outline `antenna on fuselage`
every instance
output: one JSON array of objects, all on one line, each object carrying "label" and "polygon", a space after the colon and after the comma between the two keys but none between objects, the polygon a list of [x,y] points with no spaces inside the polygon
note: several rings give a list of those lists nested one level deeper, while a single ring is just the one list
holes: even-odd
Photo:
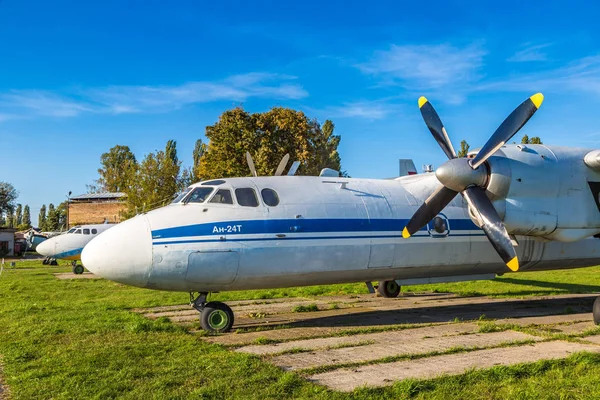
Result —
[{"label": "antenna on fuselage", "polygon": [[283,157],[278,166],[274,175],[275,176],[280,176],[287,165],[290,157],[288,152],[288,154]]},{"label": "antenna on fuselage", "polygon": [[300,161],[294,161],[287,174],[289,176],[294,176],[297,171],[300,165]]}]

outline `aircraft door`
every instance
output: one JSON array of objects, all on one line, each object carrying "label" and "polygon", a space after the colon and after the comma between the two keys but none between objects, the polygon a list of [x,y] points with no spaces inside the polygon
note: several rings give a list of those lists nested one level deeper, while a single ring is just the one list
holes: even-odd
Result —
[{"label": "aircraft door", "polygon": [[225,249],[223,250],[211,250],[199,251],[191,253],[188,258],[188,265],[186,273],[186,282],[201,284],[204,286],[226,286],[233,283],[238,274],[239,264],[239,252]]},{"label": "aircraft door", "polygon": [[390,224],[392,221],[392,213],[391,208],[386,198],[378,187],[372,183],[364,182],[361,186],[361,193],[355,194],[361,198],[367,211],[370,229],[372,236],[368,268],[387,268],[391,267],[393,263],[395,242],[397,239],[390,236]]}]

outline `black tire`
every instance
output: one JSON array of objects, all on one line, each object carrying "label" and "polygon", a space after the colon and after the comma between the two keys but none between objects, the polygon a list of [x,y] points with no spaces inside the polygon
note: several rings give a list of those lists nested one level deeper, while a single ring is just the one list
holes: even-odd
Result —
[{"label": "black tire", "polygon": [[392,280],[390,281],[380,281],[377,288],[377,291],[379,295],[385,298],[393,298],[398,297],[401,289],[400,285],[396,281]]},{"label": "black tire", "polygon": [[84,273],[84,269],[83,265],[74,265],[72,268],[72,272],[77,275],[82,274]]},{"label": "black tire", "polygon": [[595,324],[596,325],[600,325],[600,296],[595,299],[593,306],[593,320]]},{"label": "black tire", "polygon": [[48,265],[49,261],[48,258],[45,258],[42,262],[43,265]]},{"label": "black tire", "polygon": [[57,266],[58,264],[57,260],[53,259],[49,262],[49,265],[53,266]]},{"label": "black tire", "polygon": [[233,312],[229,306],[220,302],[209,302],[203,307],[200,317],[201,326],[205,331],[222,333],[227,332],[232,328],[234,321],[234,316]]}]

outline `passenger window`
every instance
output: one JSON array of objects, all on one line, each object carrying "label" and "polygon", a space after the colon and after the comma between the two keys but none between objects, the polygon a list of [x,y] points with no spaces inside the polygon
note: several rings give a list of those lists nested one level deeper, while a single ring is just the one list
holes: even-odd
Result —
[{"label": "passenger window", "polygon": [[90,230],[88,229],[83,229],[83,234],[89,235],[90,234]]},{"label": "passenger window", "polygon": [[256,207],[259,205],[255,190],[251,188],[241,188],[235,189],[235,193],[237,200],[238,204],[242,206],[252,207]]},{"label": "passenger window", "polygon": [[230,190],[224,189],[219,189],[217,192],[210,201],[210,203],[229,204],[233,204],[233,201],[232,196]]},{"label": "passenger window", "polygon": [[268,206],[274,207],[278,205],[279,203],[279,198],[277,194],[273,189],[266,188],[261,190],[261,195],[264,203]]},{"label": "passenger window", "polygon": [[91,230],[91,232],[93,235],[97,234],[97,228],[96,230],[95,228]]},{"label": "passenger window", "polygon": [[200,188],[195,188],[187,198],[185,202],[188,203],[203,203],[212,192],[215,189],[208,187],[202,187]]},{"label": "passenger window", "polygon": [[81,234],[81,232],[82,234],[81,229],[76,229],[74,233],[77,234]]}]

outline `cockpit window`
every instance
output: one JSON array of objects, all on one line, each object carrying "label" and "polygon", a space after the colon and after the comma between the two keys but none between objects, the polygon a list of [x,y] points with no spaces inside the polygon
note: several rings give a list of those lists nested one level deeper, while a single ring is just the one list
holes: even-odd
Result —
[{"label": "cockpit window", "polygon": [[171,204],[177,203],[181,201],[192,189],[192,187],[188,187],[183,191],[173,200]]},{"label": "cockpit window", "polygon": [[74,233],[76,229],[75,228],[71,228],[67,233],[68,233],[71,234],[69,233]]},{"label": "cockpit window", "polygon": [[97,229],[93,228],[91,231],[91,232],[93,235],[97,234]]},{"label": "cockpit window", "polygon": [[82,230],[80,229],[76,229],[74,233],[77,234],[81,234],[82,232]]},{"label": "cockpit window", "polygon": [[232,198],[231,191],[227,189],[219,189],[215,195],[214,195],[210,201],[210,203],[229,204],[233,204],[233,200]]},{"label": "cockpit window", "polygon": [[252,207],[256,207],[259,205],[257,196],[255,190],[251,188],[239,188],[235,189],[235,193],[237,200],[238,204],[242,206]]},{"label": "cockpit window", "polygon": [[90,234],[90,230],[86,228],[87,229],[83,229],[83,234],[89,235]]},{"label": "cockpit window", "polygon": [[274,207],[278,205],[279,203],[279,198],[277,193],[272,189],[268,188],[265,188],[261,190],[261,195],[264,203],[268,206]]},{"label": "cockpit window", "polygon": [[225,183],[225,181],[223,180],[210,180],[212,181],[208,181],[201,183],[202,186],[206,185],[217,186]]},{"label": "cockpit window", "polygon": [[194,188],[192,192],[186,197],[185,203],[203,203],[213,191],[214,189],[210,187],[200,187],[198,188]]}]

